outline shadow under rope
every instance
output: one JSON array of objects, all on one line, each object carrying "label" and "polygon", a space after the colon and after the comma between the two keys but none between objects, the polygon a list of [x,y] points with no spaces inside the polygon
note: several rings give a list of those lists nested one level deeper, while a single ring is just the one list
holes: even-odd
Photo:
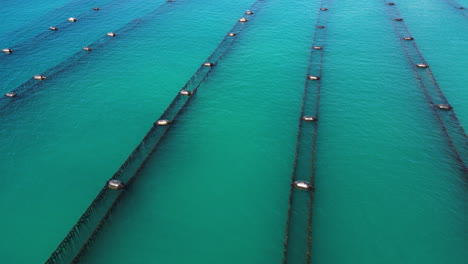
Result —
[{"label": "shadow under rope", "polygon": [[179,3],[174,1],[167,1],[148,13],[141,17],[133,20],[118,29],[114,32],[110,32],[105,35],[91,44],[85,47],[81,50],[75,53],[62,62],[40,74],[34,76],[22,84],[0,97],[0,109],[7,107],[9,104],[22,99],[30,93],[34,92],[35,89],[40,87],[46,83],[48,79],[60,73],[66,72],[66,71],[71,69],[76,65],[84,58],[92,53],[92,51],[101,49],[112,39],[121,35],[125,35],[125,34],[138,26],[140,26],[161,14],[169,10]]},{"label": "shadow under rope", "polygon": [[454,8],[458,10],[461,14],[467,18],[468,18],[468,8],[463,6],[455,0],[442,0],[445,2],[450,5]]},{"label": "shadow under rope", "polygon": [[57,33],[62,31],[66,29],[72,25],[79,22],[81,20],[89,18],[98,13],[101,9],[105,10],[109,7],[115,5],[114,0],[106,4],[99,7],[94,6],[89,8],[87,12],[69,18],[61,23],[52,25],[48,28],[36,35],[22,41],[16,44],[1,43],[5,46],[2,49],[2,56],[0,56],[0,62],[4,61],[9,57],[24,50],[33,48],[39,48],[37,43],[46,39],[50,39],[49,36],[53,36],[55,37]]},{"label": "shadow under rope", "polygon": [[[98,4],[98,6],[102,5],[94,0],[90,0],[86,1],[80,0],[75,0],[69,2],[62,6],[57,8],[38,18],[33,22],[14,30],[7,32],[0,38],[0,42],[3,47],[1,48],[5,48],[4,44],[5,45],[11,47],[16,47],[20,45],[27,40],[20,41],[19,43],[15,44],[15,40],[19,35],[23,34],[29,29],[39,23],[49,23],[44,20],[48,20],[48,18],[58,19],[59,17],[63,17],[63,13],[68,13],[77,6],[89,5],[90,6]],[[104,0],[100,2],[107,3],[106,6],[109,5],[108,1],[114,1],[112,0]],[[79,15],[79,17],[83,17],[81,16],[88,13],[93,13],[88,10],[87,12]],[[49,32],[47,31],[42,32],[35,37],[45,33]],[[50,26],[55,26],[51,24]],[[62,24],[66,24],[65,22]]]},{"label": "shadow under rope", "polygon": [[332,1],[326,0],[322,0],[317,20],[309,61],[303,95],[300,117],[298,127],[295,156],[292,173],[288,212],[283,253],[283,264],[311,263],[312,233],[312,220],[315,183],[316,149],[317,143],[319,112],[320,94],[324,52],[326,41],[326,34],[328,23],[329,13],[328,9]]},{"label": "shadow under rope", "polygon": [[157,148],[159,144],[170,129],[172,124],[183,111],[200,86],[206,79],[221,58],[225,55],[235,42],[238,36],[244,29],[248,23],[261,8],[263,5],[263,0],[256,0],[255,2],[239,20],[208,58],[187,82],[158,120],[154,123],[152,127],[140,143],[119,169],[104,186],[85,212],[46,262],[46,264],[65,263],[78,263],[83,255],[93,244],[97,237],[97,235],[107,221],[113,210],[126,192],[125,188],[131,184],[144,166],[149,157]]},{"label": "shadow under rope", "polygon": [[450,148],[461,169],[464,176],[468,177],[467,163],[468,149],[468,139],[464,129],[458,119],[455,112],[442,91],[427,63],[419,49],[406,24],[401,16],[395,2],[384,0],[387,12],[392,22],[396,33],[400,40],[401,44],[410,63],[415,76],[419,82],[422,90],[427,101],[447,139]]}]

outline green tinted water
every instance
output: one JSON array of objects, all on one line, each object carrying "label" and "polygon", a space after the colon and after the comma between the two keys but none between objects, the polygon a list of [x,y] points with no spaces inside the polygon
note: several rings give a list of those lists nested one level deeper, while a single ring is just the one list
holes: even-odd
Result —
[{"label": "green tinted water", "polygon": [[329,47],[327,51],[321,115],[318,149],[316,208],[314,218],[313,262],[342,263],[442,263],[463,263],[467,253],[463,248],[466,243],[466,212],[466,187],[441,131],[421,92],[400,46],[399,40],[395,39],[392,26],[380,1],[359,6],[346,1],[334,1],[341,15],[333,16],[329,30]]},{"label": "green tinted water", "polygon": [[[210,76],[126,194],[92,248],[85,256],[83,263],[214,262],[281,262],[290,179],[304,79],[319,2],[269,0]],[[335,0],[331,6],[322,85],[313,234],[312,263],[464,263],[468,241],[466,184],[441,130],[425,100],[388,18],[382,1],[355,2]],[[175,2],[177,7],[154,18],[120,38],[116,38],[69,69],[48,80],[38,89],[1,110],[0,143],[2,184],[0,210],[5,213],[0,222],[3,227],[0,251],[4,263],[40,263],[46,259],[89,204],[107,179],[114,173],[186,81],[222,39],[235,22],[251,4],[251,0],[208,2],[199,0]],[[397,3],[398,7],[441,86],[465,127],[468,119],[465,64],[466,20],[440,0]],[[2,74],[15,73],[2,84],[7,91],[28,76],[65,59],[87,43],[154,9],[161,3],[122,1],[112,12],[63,35],[59,41],[40,42],[58,54],[20,59],[0,65]]]},{"label": "green tinted water", "polygon": [[[1,130],[2,140],[1,153],[5,153],[1,162],[3,180],[1,209],[6,212],[12,212],[0,220],[3,226],[11,227],[4,231],[1,247],[5,260],[28,262],[36,259],[45,260],[58,244],[88,205],[108,178],[113,174],[141,139],[156,117],[169,103],[185,81],[224,36],[234,20],[245,10],[235,2],[222,4],[233,9],[218,15],[219,7],[189,2],[177,3],[177,9],[154,20],[145,27],[137,28],[127,36],[118,37],[103,50],[94,50],[92,55],[70,69],[48,80],[35,92],[17,100],[1,110],[2,124]],[[200,13],[211,15],[208,23],[193,25],[193,18]],[[133,71],[128,65],[136,61],[145,70]],[[27,256],[19,254],[25,246],[35,247]],[[182,17],[187,17],[178,23],[173,22]],[[155,3],[151,9],[155,8],[161,3]],[[192,44],[197,48],[187,50]],[[34,240],[27,240],[34,233]],[[181,48],[168,49],[179,45]],[[181,30],[190,27],[190,31]]]}]

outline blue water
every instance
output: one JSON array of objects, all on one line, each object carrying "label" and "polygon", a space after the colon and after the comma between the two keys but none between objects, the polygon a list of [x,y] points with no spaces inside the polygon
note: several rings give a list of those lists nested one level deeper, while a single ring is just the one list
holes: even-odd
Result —
[{"label": "blue water", "polygon": [[[111,40],[0,109],[0,169],[2,177],[0,188],[2,239],[0,243],[1,260],[6,263],[40,263],[46,260],[85,210],[105,183],[121,165],[186,82],[217,46],[254,0],[208,2],[200,0],[179,0],[157,15],[146,15],[167,2],[142,0],[60,1],[45,3],[29,0],[0,5],[0,49],[26,43],[25,48],[8,55],[0,54],[0,92],[10,91],[33,76],[63,62],[83,47],[139,18],[142,23]],[[308,60],[320,2],[265,0],[262,7],[208,77],[125,194],[91,247],[84,254],[82,263],[214,262],[233,263],[281,262],[298,122]],[[311,256],[314,263],[464,263],[468,256],[466,173],[461,170],[447,139],[426,100],[388,17],[382,0],[358,3],[342,0],[332,0],[330,6],[323,69],[317,149]],[[467,19],[442,0],[416,0],[411,2],[395,1],[422,53],[463,126],[468,126],[468,93],[463,85],[468,81],[466,71]],[[303,263],[304,247],[299,229],[290,233],[294,263]],[[71,16],[86,17],[58,32],[48,32],[48,26],[61,23]],[[305,214],[300,198],[293,209],[298,217]],[[90,9],[96,5],[103,8],[93,14]],[[42,30],[48,34],[32,40]]]}]

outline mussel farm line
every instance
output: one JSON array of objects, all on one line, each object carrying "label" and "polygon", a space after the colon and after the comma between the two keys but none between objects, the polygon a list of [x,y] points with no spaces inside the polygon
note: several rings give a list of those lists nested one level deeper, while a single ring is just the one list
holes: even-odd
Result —
[{"label": "mussel farm line", "polygon": [[[80,14],[76,16],[70,17],[66,20],[58,24],[52,25],[48,28],[44,28],[44,30],[36,35],[26,39],[16,44],[1,43],[3,49],[9,49],[13,52],[8,53],[4,52],[2,53],[9,55],[9,54],[21,52],[21,51],[31,47],[35,48],[38,47],[38,42],[46,39],[50,40],[49,36],[56,36],[58,32],[61,32],[76,23],[82,20],[85,20],[101,12],[96,12],[102,9],[105,10],[115,4],[112,0],[99,8],[94,6],[90,7],[89,10],[84,13]],[[0,61],[5,59],[10,56],[0,56]]]},{"label": "mussel farm line", "polygon": [[[315,182],[316,151],[318,130],[320,94],[323,65],[324,49],[326,49],[326,34],[328,26],[329,11],[328,9],[332,1],[322,0],[317,19],[309,61],[304,88],[296,142],[296,147],[291,182],[283,254],[282,264],[295,264],[303,261],[307,264],[311,263],[312,233],[312,222]],[[305,202],[308,201],[308,205],[301,206],[301,208],[307,208],[308,218],[305,226],[295,224],[295,218],[292,212],[296,204]],[[298,258],[291,251],[291,239],[297,240],[299,236],[303,235],[300,239],[299,251],[305,255]],[[303,231],[292,234],[291,229],[296,228]],[[301,195],[306,198],[301,200]]]},{"label": "mussel farm line", "polygon": [[198,88],[218,62],[222,56],[226,54],[229,49],[246,26],[263,5],[264,0],[256,0],[249,10],[234,26],[205,62],[200,67],[184,86],[161,116],[154,124],[144,138],[119,169],[103,187],[97,196],[85,212],[46,262],[46,264],[67,263],[78,263],[83,255],[92,245],[100,231],[123,195],[144,166],[150,155],[154,152],[161,141],[170,129],[173,122],[182,111],[196,92]]},{"label": "mussel farm line", "polygon": [[458,10],[461,14],[467,18],[468,18],[468,8],[463,6],[458,2],[455,0],[442,0],[454,8]]},{"label": "mussel farm line", "polygon": [[[17,87],[10,91],[0,98],[0,108],[7,106],[9,102],[12,102],[27,95],[27,92],[32,92],[36,88],[42,86],[46,80],[58,74],[71,69],[86,56],[93,53],[92,51],[95,50],[102,49],[109,41],[115,37],[125,36],[126,33],[139,26],[150,21],[159,15],[167,11],[175,5],[175,2],[165,2],[152,11],[137,19],[132,20],[118,29],[114,32],[110,32],[105,35],[91,44],[85,47],[81,50],[75,53],[62,62],[40,74],[36,75]],[[41,79],[37,78],[39,76],[44,76]]]},{"label": "mussel farm line", "polygon": [[396,34],[400,40],[402,46],[414,72],[415,76],[419,82],[422,90],[427,101],[447,139],[450,148],[462,171],[463,177],[468,177],[467,161],[468,147],[468,138],[452,107],[446,98],[428,65],[419,49],[406,24],[401,16],[396,3],[383,0],[389,17],[392,21]]},{"label": "mussel farm line", "polygon": [[[28,38],[17,43],[14,43],[15,39],[11,39],[10,40],[11,36],[15,36],[22,33],[26,29],[27,29],[33,24],[40,23],[45,16],[50,17],[54,17],[58,19],[58,17],[62,17],[63,13],[69,13],[71,12],[70,8],[75,5],[89,5],[89,7],[86,12],[81,13],[77,17],[83,18],[91,16],[95,13],[96,1],[86,1],[90,3],[86,3],[85,1],[77,0],[68,2],[65,6],[57,8],[43,16],[39,18],[34,21],[30,21],[28,24],[14,30],[5,33],[4,35],[8,38],[3,40],[3,35],[0,41],[1,49],[5,48],[4,45],[12,47],[27,46],[24,43],[31,40],[35,41],[29,43],[37,43],[37,40],[34,39],[44,37],[44,34],[48,33],[52,33],[52,27],[60,27],[60,29],[68,27],[72,23],[64,21],[55,26],[50,23],[49,28],[46,28],[38,34],[33,37]],[[107,3],[102,5],[98,3],[98,6],[105,7],[110,6],[109,2],[114,0],[106,0]]]}]

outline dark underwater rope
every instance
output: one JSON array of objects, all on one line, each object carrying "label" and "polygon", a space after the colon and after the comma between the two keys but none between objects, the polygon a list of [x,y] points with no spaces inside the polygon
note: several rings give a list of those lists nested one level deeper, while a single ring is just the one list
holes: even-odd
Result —
[{"label": "dark underwater rope", "polygon": [[[454,141],[438,109],[435,106],[440,103],[449,105],[448,101],[441,89],[432,72],[429,68],[424,69],[424,73],[428,76],[433,86],[435,92],[438,97],[438,102],[435,101],[421,74],[423,71],[418,69],[416,66],[417,63],[422,63],[427,64],[414,39],[410,40],[404,40],[403,37],[410,37],[411,35],[407,26],[403,20],[397,21],[394,18],[401,18],[399,11],[395,3],[384,0],[387,12],[390,17],[397,36],[398,36],[417,79],[419,82],[423,92],[440,126],[448,141],[449,146],[462,169],[464,176],[467,177],[467,173],[468,171],[463,158]],[[459,121],[453,109],[448,111],[459,137],[463,139],[460,148],[466,149],[468,145],[468,138],[463,127]],[[411,54],[407,45],[410,45],[416,53],[416,55],[418,62],[413,59]],[[402,29],[406,35],[400,34]]]},{"label": "dark underwater rope", "polygon": [[[318,131],[318,127],[319,123],[317,121],[314,125],[314,129],[312,146],[312,162],[311,177],[310,181],[314,189],[310,193],[309,213],[308,224],[308,246],[307,263],[311,263],[312,236],[312,227],[313,211],[315,188],[316,169],[317,143]],[[318,120],[320,120],[319,115],[320,98],[321,92],[321,88],[322,84],[320,80],[317,84],[316,104],[315,111],[315,115]],[[320,53],[319,72],[319,76],[323,76],[323,63],[324,53],[322,49]],[[324,30],[323,36],[322,43],[325,44],[326,37],[326,33]]]},{"label": "dark underwater rope", "polygon": [[[139,26],[158,15],[163,13],[173,6],[177,2],[173,1],[174,2],[164,2],[155,9],[139,18],[130,21],[115,31],[117,39],[118,38],[126,33]],[[4,96],[0,97],[0,109],[2,109],[10,103],[14,102],[25,97],[28,94],[25,92],[32,92],[34,88],[42,86],[48,80],[41,81],[35,80],[33,77],[9,92],[17,95],[14,97],[8,97]],[[80,50],[69,57],[60,63],[40,74],[45,76],[49,79],[53,76],[71,69],[84,58],[95,51],[88,51]],[[98,50],[111,41],[115,37],[111,37],[106,35],[87,46],[94,50]]]},{"label": "dark underwater rope", "polygon": [[[0,43],[5,47],[7,46],[11,47],[16,48],[20,46],[27,46],[22,43],[41,37],[41,36],[53,34],[54,33],[49,30],[40,33],[28,39],[23,40],[16,44],[7,44],[10,40],[0,39]],[[14,35],[19,34],[32,24],[39,22],[46,16],[51,16],[50,12],[38,18],[33,22],[14,30],[5,33],[4,36],[10,36]],[[82,4],[82,0],[76,0],[67,3],[66,5],[60,7],[53,10],[54,15],[63,14],[63,12],[70,12],[65,9],[72,8],[70,7],[75,5]],[[60,29],[65,28],[69,26],[70,22],[63,22],[55,27],[60,27]],[[79,15],[79,17],[87,17],[93,13],[89,9],[88,11]],[[108,1],[105,5],[109,5]],[[95,2],[93,1],[87,1],[89,2]],[[36,43],[37,41],[32,42]],[[85,3],[90,4],[92,3]]]},{"label": "dark underwater rope", "polygon": [[[46,30],[34,36],[24,40],[19,43],[5,46],[11,47],[15,52],[13,53],[15,54],[27,47],[36,47],[39,40],[50,39],[47,37],[51,35],[55,35],[59,32],[46,29]],[[64,21],[58,24],[54,25],[60,32],[66,29],[74,24],[79,23],[81,20],[89,18],[98,13],[101,13],[101,11],[94,10],[95,6],[92,6],[87,12],[80,14],[76,17],[78,22],[74,22]],[[115,4],[113,1],[111,1],[101,6],[99,10],[106,10],[106,8]],[[12,55],[4,55],[0,56],[0,60],[7,58]]]},{"label": "dark underwater rope", "polygon": [[445,2],[450,5],[454,8],[458,10],[461,14],[467,18],[468,18],[468,8],[463,6],[455,0],[442,0]]},{"label": "dark underwater rope", "polygon": [[[129,188],[143,168],[151,155],[157,148],[172,126],[159,126],[155,124],[144,138],[111,179],[127,180],[125,184],[125,188]],[[184,86],[183,90],[192,90],[192,96],[185,96],[178,93],[171,103],[158,120],[165,119],[171,116],[170,120],[175,120],[183,111],[197,91],[200,86],[214,67],[201,66]],[[78,263],[86,251],[95,242],[97,235],[102,228],[113,211],[126,192],[126,189],[120,191],[89,237],[80,248],[71,263]],[[93,202],[85,213],[52,255],[46,263],[48,264],[59,263],[60,255],[65,244],[69,244],[75,230],[92,215],[92,208],[96,208],[99,204],[99,200],[108,192],[112,192],[114,190],[109,190],[106,184],[101,190],[98,196]],[[237,38],[237,36],[245,27],[246,23],[237,22],[230,32],[236,32],[236,36],[226,36],[209,57],[207,61],[215,64],[226,54]],[[140,164],[128,179],[124,179],[124,175],[131,167],[137,158],[144,150],[147,144],[155,134],[162,129],[164,130],[153,145]],[[257,13],[263,5],[264,0],[256,0],[249,10]],[[254,17],[249,15],[249,22]]]},{"label": "dark underwater rope", "polygon": [[[289,202],[283,251],[283,258],[282,263],[285,264],[288,262],[287,255],[288,257],[289,234],[292,210],[294,188],[292,185],[296,179],[298,158],[300,154],[300,150],[299,150],[301,138],[304,134],[302,131],[303,122],[307,122],[302,119],[305,113],[305,109],[307,102],[307,94],[312,82],[317,83],[317,88],[315,102],[315,110],[314,117],[319,120],[319,107],[320,99],[321,79],[313,81],[309,80],[305,80],[300,116],[298,124],[298,130],[296,140],[296,147],[294,159],[289,198]],[[330,4],[330,1],[322,0],[321,5],[316,24],[313,40],[313,45],[314,47],[319,40],[321,49],[319,50],[312,50],[310,54],[308,67],[307,70],[307,77],[313,74],[312,67],[314,63],[314,54],[319,53],[320,57],[318,64],[318,76],[321,78],[323,70],[323,61],[324,53],[323,46],[325,45],[327,24],[328,20],[328,8]],[[308,264],[311,263],[312,233],[312,226],[313,208],[315,181],[316,152],[318,129],[318,122],[314,122],[313,126],[312,155],[312,166],[311,170],[310,183],[313,189],[309,191],[309,196],[307,238],[307,249],[305,262]]]}]

